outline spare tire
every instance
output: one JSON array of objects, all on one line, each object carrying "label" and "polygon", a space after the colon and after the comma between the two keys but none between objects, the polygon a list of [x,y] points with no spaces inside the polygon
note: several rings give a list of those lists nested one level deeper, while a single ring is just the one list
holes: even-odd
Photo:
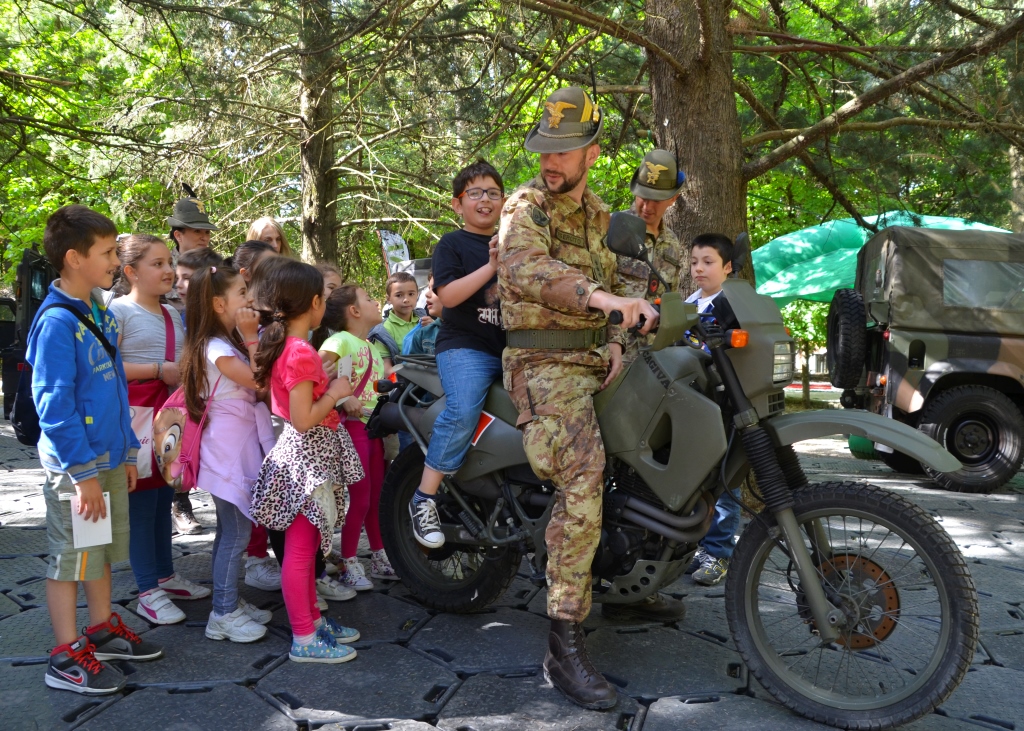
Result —
[{"label": "spare tire", "polygon": [[826,359],[832,385],[838,388],[847,389],[859,386],[866,359],[866,311],[860,294],[854,289],[838,289],[834,294],[827,317],[827,348]]}]

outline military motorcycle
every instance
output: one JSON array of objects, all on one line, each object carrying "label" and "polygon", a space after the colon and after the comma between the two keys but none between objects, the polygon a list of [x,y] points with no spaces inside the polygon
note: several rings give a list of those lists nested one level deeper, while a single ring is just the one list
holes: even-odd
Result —
[{"label": "military motorcycle", "polygon": [[[792,445],[800,441],[834,434],[855,434],[889,446],[943,473],[958,470],[961,464],[935,442],[903,424],[861,410],[785,412],[783,389],[793,378],[795,347],[771,298],[757,295],[747,282],[727,280],[723,292],[742,329],[723,331],[675,293],[663,295],[655,340],[620,377],[594,398],[606,455],[602,530],[592,567],[594,603],[635,603],[672,584],[683,574],[709,526],[717,498],[743,500],[738,487],[752,472],[752,492],[765,507],[746,506],[753,517],[739,538],[727,575],[725,602],[731,635],[750,672],[780,703],[811,719],[845,729],[880,729],[907,723],[934,710],[959,685],[972,661],[979,630],[978,598],[965,561],[952,539],[928,513],[897,494],[872,485],[844,482],[809,484]],[[370,429],[407,429],[417,442],[401,452],[386,475],[380,510],[384,545],[399,576],[419,603],[442,611],[467,612],[483,609],[504,593],[527,556],[534,581],[543,585],[546,560],[544,536],[555,489],[532,473],[515,423],[519,414],[499,382],[491,387],[464,466],[443,483],[436,500],[446,544],[430,551],[415,541],[407,506],[420,479],[433,422],[444,407],[445,395],[432,357],[402,357],[404,383],[380,399]],[[646,262],[642,223],[614,220],[606,242],[614,252]]]}]

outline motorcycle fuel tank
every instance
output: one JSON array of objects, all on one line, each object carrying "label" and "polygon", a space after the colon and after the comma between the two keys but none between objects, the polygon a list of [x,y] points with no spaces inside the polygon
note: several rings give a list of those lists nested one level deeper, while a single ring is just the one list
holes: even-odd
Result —
[{"label": "motorcycle fuel tank", "polygon": [[675,346],[656,352],[643,350],[614,392],[604,399],[598,396],[595,403],[606,452],[633,467],[669,510],[677,510],[688,503],[711,470],[718,465],[728,446],[721,410],[716,403],[704,395],[707,385],[704,362],[709,358],[704,352],[685,346]]}]

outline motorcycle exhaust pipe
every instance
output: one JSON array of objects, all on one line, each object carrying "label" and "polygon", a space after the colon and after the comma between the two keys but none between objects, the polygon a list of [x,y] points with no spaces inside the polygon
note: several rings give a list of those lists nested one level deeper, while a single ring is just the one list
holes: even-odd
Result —
[{"label": "motorcycle exhaust pipe", "polygon": [[677,516],[667,512],[634,497],[628,497],[625,503],[625,507],[642,514],[656,521],[678,529],[688,529],[702,524],[707,516],[709,509],[707,501],[703,499],[698,500],[692,512],[686,516]]},{"label": "motorcycle exhaust pipe", "polygon": [[[708,501],[703,499],[699,500],[692,513],[683,517],[671,515],[637,499],[630,497],[621,513],[621,517],[664,537],[684,543],[693,543],[703,538],[707,531],[706,522],[710,512]],[[552,496],[530,493],[529,504],[533,506],[547,506]],[[666,525],[666,518],[671,518],[677,527]],[[642,506],[644,513],[635,509]],[[680,530],[676,528],[687,528],[690,530]]]},{"label": "motorcycle exhaust pipe", "polygon": [[637,525],[667,538],[683,543],[690,544],[698,541],[706,535],[707,529],[701,525],[686,531],[677,530],[633,510],[626,508],[621,511],[621,517]]}]

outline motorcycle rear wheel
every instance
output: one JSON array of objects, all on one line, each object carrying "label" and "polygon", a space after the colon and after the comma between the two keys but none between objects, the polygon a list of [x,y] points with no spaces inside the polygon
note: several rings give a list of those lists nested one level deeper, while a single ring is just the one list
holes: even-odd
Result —
[{"label": "motorcycle rear wheel", "polygon": [[[382,539],[389,558],[398,575],[417,601],[425,606],[447,612],[462,613],[482,610],[502,595],[511,583],[521,563],[519,551],[514,546],[484,547],[447,542],[439,549],[430,550],[420,545],[414,538],[408,505],[420,481],[424,465],[424,456],[418,446],[412,445],[401,452],[389,468],[381,493],[380,512]],[[443,523],[448,506],[452,515],[457,515],[461,508],[442,486],[436,500]],[[466,496],[471,504],[476,500],[470,496]]]},{"label": "motorcycle rear wheel", "polygon": [[[730,565],[726,590],[726,612],[736,646],[753,675],[775,698],[795,712],[819,722],[846,729],[883,729],[909,722],[936,709],[960,683],[971,664],[978,639],[978,607],[976,591],[964,559],[948,534],[924,510],[895,494],[873,486],[853,483],[825,483],[794,491],[794,511],[831,602],[842,607],[845,623],[836,642],[822,646],[793,566],[759,519],[751,522],[737,545]],[[831,557],[817,556],[808,537],[816,520],[831,544]],[[774,528],[774,517],[764,514],[765,523]]]}]

